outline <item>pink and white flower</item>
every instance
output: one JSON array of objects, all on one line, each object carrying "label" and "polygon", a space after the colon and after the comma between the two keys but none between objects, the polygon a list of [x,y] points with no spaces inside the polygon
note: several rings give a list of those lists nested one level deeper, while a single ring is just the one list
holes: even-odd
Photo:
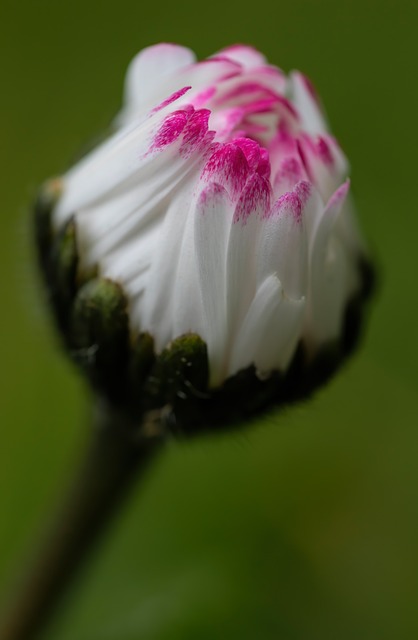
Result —
[{"label": "pink and white flower", "polygon": [[287,76],[279,69],[269,64],[260,52],[243,45],[232,46],[199,63],[189,49],[167,43],[144,49],[132,62],[127,73],[124,106],[116,121],[117,132],[63,176],[63,193],[53,215],[56,228],[75,215],[81,269],[98,266],[100,275],[120,282],[129,298],[131,330],[151,332],[158,353],[173,339],[190,331],[199,334],[208,345],[211,385],[216,386],[241,369],[254,364],[260,378],[288,368],[300,340],[312,358],[322,346],[340,337],[347,302],[360,286],[358,259],[363,247],[349,198],[348,163],[335,138],[331,135],[318,98],[308,79],[296,71]]}]

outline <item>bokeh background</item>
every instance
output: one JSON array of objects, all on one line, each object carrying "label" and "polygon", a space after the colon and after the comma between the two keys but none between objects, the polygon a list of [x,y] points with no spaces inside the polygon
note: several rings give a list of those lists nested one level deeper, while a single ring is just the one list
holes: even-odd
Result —
[{"label": "bokeh background", "polygon": [[240,433],[171,446],[160,458],[144,486],[138,488],[58,612],[45,638],[56,640],[218,640],[309,640],[414,639],[418,637],[418,463],[417,210],[418,83],[416,79],[418,10],[416,0],[282,0],[189,2],[111,0],[0,0],[0,150],[1,182],[0,231],[0,330],[0,590],[5,596],[20,564],[70,476],[86,434],[86,395],[83,385],[58,349],[45,314],[33,259],[29,205],[39,183],[64,169],[83,144],[107,125],[120,104],[123,76],[128,62],[141,47],[160,41],[176,41],[192,47],[201,58],[229,43],[241,41],[255,45],[286,70],[300,68],[313,79],[323,97],[332,125],[352,163],[352,180],[362,224],[379,262],[381,284],[362,348],[340,374],[308,404],[266,418]]}]

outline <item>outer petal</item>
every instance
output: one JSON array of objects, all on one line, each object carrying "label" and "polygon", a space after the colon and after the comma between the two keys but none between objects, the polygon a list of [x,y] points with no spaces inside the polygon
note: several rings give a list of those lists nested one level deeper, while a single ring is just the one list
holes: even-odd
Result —
[{"label": "outer petal", "polygon": [[226,269],[228,241],[232,222],[233,208],[231,201],[225,189],[217,183],[212,183],[202,192],[198,202],[195,219],[195,246],[197,266],[197,272],[202,298],[204,314],[204,335],[207,341],[210,365],[210,381],[213,386],[220,383],[226,375],[226,361],[229,336],[227,329],[228,320],[227,315],[227,284]]},{"label": "outer petal", "polygon": [[304,168],[300,160],[296,155],[283,158],[275,175],[273,187],[275,197],[278,198],[287,192],[292,191],[299,181],[307,178]]},{"label": "outer petal", "polygon": [[238,326],[241,322],[255,293],[256,283],[255,263],[256,259],[255,250],[262,219],[266,214],[270,206],[271,189],[269,183],[258,174],[254,174],[248,181],[236,206],[228,244],[227,267],[228,330],[232,340]]},{"label": "outer petal", "polygon": [[340,238],[342,243],[347,246],[355,258],[360,254],[367,255],[368,251],[366,242],[362,236],[357,219],[354,203],[349,194],[343,206],[341,214],[338,218],[336,228],[336,232]]},{"label": "outer petal", "polygon": [[[159,114],[140,125],[133,125],[125,127],[84,158],[65,175],[63,196],[58,204],[55,214],[56,223],[60,224],[67,218],[82,207],[87,207],[98,201],[103,202],[108,195],[115,189],[120,187],[135,174],[140,175],[145,180],[155,172],[156,167],[151,165],[153,158],[150,150],[154,136],[164,122],[164,114]],[[184,115],[180,114],[178,118],[178,137],[186,125],[189,116],[184,111]]]},{"label": "outer petal", "polygon": [[81,251],[86,257],[85,264],[92,265],[118,248],[122,251],[134,236],[139,236],[145,232],[149,226],[162,220],[170,200],[175,189],[180,188],[186,176],[193,169],[193,162],[183,162],[173,153],[161,152],[151,165],[155,167],[155,171],[147,178],[147,174],[140,171],[133,176],[131,181],[115,191],[103,202],[99,201],[94,204],[80,209],[77,215],[79,226],[79,243]]},{"label": "outer petal", "polygon": [[264,55],[260,53],[257,49],[248,45],[236,44],[223,49],[214,56],[223,56],[240,64],[247,69],[267,64],[267,61]]},{"label": "outer petal", "polygon": [[320,192],[325,203],[347,177],[349,170],[349,166],[346,158],[336,141],[329,135],[325,134],[314,138],[305,133],[298,137],[299,152],[310,180],[316,185]]},{"label": "outer petal", "polygon": [[[273,185],[275,189],[279,185],[275,184],[281,179],[277,177],[283,167],[283,163],[291,159],[299,165],[299,170],[302,174],[303,179],[307,179],[307,175],[303,165],[295,133],[289,127],[287,122],[281,122],[279,126],[278,130],[270,142],[268,148],[270,157]],[[280,195],[286,191],[286,189],[277,194]]]},{"label": "outer petal", "polygon": [[[164,219],[159,231],[157,247],[150,270],[149,281],[141,306],[143,310],[143,326],[155,336],[157,349],[161,349],[172,339],[176,337],[176,329],[180,334],[190,330],[199,331],[201,324],[201,314],[198,306],[199,300],[194,305],[187,324],[180,305],[187,287],[178,274],[179,265],[182,265],[182,273],[187,275],[187,283],[196,290],[194,272],[184,268],[184,262],[189,263],[189,256],[193,245],[190,241],[189,218],[193,215],[198,195],[196,186],[211,143],[211,136],[207,129],[207,118],[200,118],[201,111],[193,111],[180,139],[180,146],[175,157],[167,156],[168,163],[172,162],[189,167],[189,171],[182,182],[174,188],[164,210]],[[166,155],[165,149],[162,154]]]},{"label": "outer petal", "polygon": [[270,97],[281,97],[287,106],[289,105],[284,98],[286,89],[287,81],[285,75],[278,68],[274,67],[263,66],[261,67],[254,67],[223,81],[213,99],[213,104],[215,107],[248,104],[252,101]]},{"label": "outer petal", "polygon": [[183,108],[185,104],[192,104],[199,108],[205,106],[210,106],[210,98],[216,93],[218,85],[224,80],[240,73],[240,66],[234,61],[222,58],[210,58],[203,61],[183,66],[172,73],[164,76],[163,82],[154,83],[152,90],[148,91],[139,104],[135,101],[129,100],[116,120],[119,125],[124,125],[134,121],[142,121],[148,113],[159,111],[169,104],[174,104],[176,108]]},{"label": "outer petal", "polygon": [[125,105],[139,111],[146,110],[155,97],[161,90],[168,78],[183,68],[193,64],[196,60],[195,54],[190,49],[170,43],[163,43],[145,48],[133,59],[128,68],[125,83]]},{"label": "outer petal", "polygon": [[173,323],[173,297],[180,254],[186,224],[190,209],[193,205],[193,190],[194,176],[192,175],[184,181],[181,186],[175,190],[166,210],[163,222],[159,227],[155,251],[150,269],[148,284],[139,307],[141,314],[137,317],[141,322],[141,327],[154,335],[157,350],[161,350],[175,337]]},{"label": "outer petal", "polygon": [[290,86],[290,93],[294,104],[299,112],[304,130],[311,134],[318,134],[328,132],[328,125],[324,114],[315,90],[309,79],[301,73],[297,71],[293,71],[290,76],[289,82]]},{"label": "outer petal", "polygon": [[266,377],[274,370],[286,370],[294,353],[300,336],[305,302],[304,299],[298,300],[292,300],[286,296],[279,280],[275,275],[270,275],[259,287],[235,341],[230,364],[229,374],[231,375],[251,364],[255,364],[259,377]]},{"label": "outer petal", "polygon": [[307,249],[306,224],[304,219],[306,203],[311,197],[311,186],[305,182],[301,182],[295,190],[284,194],[278,199],[269,212],[261,227],[257,250],[257,280],[260,285],[270,274],[276,274],[280,280],[286,295],[294,299],[298,299],[306,294],[307,278]]},{"label": "outer petal", "polygon": [[317,225],[312,242],[310,252],[310,277],[307,312],[304,333],[307,339],[308,346],[312,349],[321,344],[337,339],[341,333],[343,316],[350,292],[350,275],[348,255],[346,248],[340,242],[334,232],[335,223],[340,213],[347,195],[349,184],[348,181],[334,193]]},{"label": "outer petal", "polygon": [[[135,295],[143,290],[145,273],[148,271],[153,258],[154,251],[156,250],[156,244],[160,220],[146,227],[138,234],[134,233],[124,241],[123,246],[119,245],[100,256],[100,260],[98,262],[101,275],[123,283],[127,290],[131,295]],[[91,260],[90,266],[96,266],[97,262]]]},{"label": "outer petal", "polygon": [[144,134],[144,126],[136,127],[123,136],[116,136],[106,146],[85,160],[73,171],[66,176],[64,194],[56,210],[56,219],[58,223],[73,213],[77,212],[79,248],[86,266],[95,265],[119,250],[123,253],[124,248],[136,236],[147,233],[148,228],[163,218],[175,189],[179,188],[196,163],[201,161],[201,152],[212,140],[207,131],[207,118],[201,122],[200,112],[191,111],[179,113],[185,116],[178,127],[174,122],[174,132],[168,129],[167,118],[162,120],[152,140]]}]

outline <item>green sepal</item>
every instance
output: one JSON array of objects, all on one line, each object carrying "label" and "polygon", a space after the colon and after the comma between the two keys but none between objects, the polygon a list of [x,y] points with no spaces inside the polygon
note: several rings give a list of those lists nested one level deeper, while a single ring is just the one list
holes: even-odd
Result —
[{"label": "green sepal", "polygon": [[129,370],[130,390],[132,410],[134,414],[141,412],[144,400],[144,386],[147,379],[151,372],[155,362],[154,339],[149,333],[144,332],[139,334],[133,342],[131,346],[131,353]]},{"label": "green sepal", "polygon": [[157,358],[145,385],[144,391],[147,400],[148,408],[154,408],[168,406],[172,407],[173,415],[179,417],[186,413],[193,412],[193,407],[202,397],[206,397],[208,393],[209,367],[206,343],[198,335],[190,333],[179,337],[171,342]]},{"label": "green sepal", "polygon": [[74,218],[70,218],[53,239],[51,251],[48,278],[48,283],[49,291],[59,325],[64,334],[67,333],[71,307],[76,294],[76,283],[78,264],[77,240],[76,233],[76,226]]},{"label": "green sepal", "polygon": [[72,304],[76,291],[76,283],[79,259],[78,261],[76,227],[74,217],[70,218],[58,231],[54,230],[52,222],[53,212],[62,191],[62,184],[59,178],[49,181],[41,188],[34,205],[34,231],[39,261],[43,274],[46,286],[46,290],[57,324],[67,343],[68,324]]},{"label": "green sepal", "polygon": [[344,352],[347,356],[354,351],[361,337],[365,322],[365,314],[367,310],[367,302],[375,292],[378,284],[376,270],[370,261],[364,257],[360,257],[358,264],[361,280],[361,286],[359,290],[351,299],[347,304],[342,335],[342,341]]},{"label": "green sepal", "polygon": [[39,261],[44,272],[48,263],[53,235],[52,222],[52,213],[61,194],[62,190],[62,181],[58,178],[50,180],[43,185],[39,191],[33,206],[34,220],[34,232]]},{"label": "green sepal", "polygon": [[118,404],[126,401],[128,390],[129,330],[128,303],[121,285],[109,279],[102,278],[89,281],[80,288],[74,302],[72,313],[70,332],[70,343],[72,357],[89,377],[97,391]]}]

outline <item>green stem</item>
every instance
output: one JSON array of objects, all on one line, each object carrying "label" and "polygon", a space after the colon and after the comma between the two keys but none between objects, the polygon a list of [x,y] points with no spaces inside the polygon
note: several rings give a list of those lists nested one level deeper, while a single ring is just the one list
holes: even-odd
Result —
[{"label": "green stem", "polygon": [[0,640],[33,640],[48,622],[66,589],[70,586],[107,527],[116,514],[134,483],[145,470],[161,446],[163,438],[158,420],[145,429],[143,424],[139,431],[124,416],[102,408],[97,417],[91,445],[76,477],[73,487],[59,507],[58,517],[25,580],[19,587],[10,607],[0,624]]}]

